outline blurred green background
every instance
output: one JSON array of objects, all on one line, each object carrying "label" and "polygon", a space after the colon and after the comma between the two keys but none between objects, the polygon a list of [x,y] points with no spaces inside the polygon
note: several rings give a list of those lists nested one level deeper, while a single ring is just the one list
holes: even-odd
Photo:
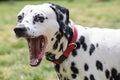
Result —
[{"label": "blurred green background", "polygon": [[27,1],[23,0],[19,1],[15,0],[7,0],[9,1],[0,0],[0,80],[57,80],[57,76],[55,71],[54,71],[52,63],[47,61],[48,60],[44,59],[41,65],[37,67],[32,67],[29,65],[29,61],[28,50],[26,42],[24,39],[19,39],[19,40],[14,36],[13,29],[16,25],[17,24],[17,20],[16,17],[18,13],[25,5],[30,4],[39,4],[47,2],[53,2],[63,6],[69,9],[70,13],[70,18],[77,24],[79,24],[85,26],[94,27],[98,27],[105,28],[103,27],[110,28],[120,28],[120,0],[53,0],[49,1],[45,0],[33,0]]}]

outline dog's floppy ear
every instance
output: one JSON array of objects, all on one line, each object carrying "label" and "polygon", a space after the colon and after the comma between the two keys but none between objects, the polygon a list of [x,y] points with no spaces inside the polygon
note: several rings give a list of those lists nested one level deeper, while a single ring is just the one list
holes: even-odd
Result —
[{"label": "dog's floppy ear", "polygon": [[60,29],[59,27],[60,30],[65,36],[68,40],[70,40],[72,35],[73,35],[73,31],[72,30],[69,26],[69,21],[70,23],[69,18],[69,10],[56,4],[50,3],[52,5],[50,7],[53,9],[56,14],[58,25],[59,23]]}]

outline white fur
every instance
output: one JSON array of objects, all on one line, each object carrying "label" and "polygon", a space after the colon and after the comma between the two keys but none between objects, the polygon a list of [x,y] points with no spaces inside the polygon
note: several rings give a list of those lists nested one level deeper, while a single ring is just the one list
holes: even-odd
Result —
[{"label": "white fur", "polygon": [[[67,78],[71,79],[71,76],[72,72],[70,68],[71,62],[73,62],[73,60],[76,64],[76,66],[79,70],[79,74],[77,74],[77,78],[74,80],[84,80],[84,76],[88,76],[89,78],[89,74],[93,74],[95,78],[95,80],[107,80],[105,75],[105,71],[106,69],[110,70],[113,67],[115,67],[119,73],[120,71],[120,30],[110,29],[102,28],[104,29],[96,28],[92,28],[84,27],[77,25],[75,25],[72,22],[69,26],[73,29],[74,25],[77,28],[78,33],[78,37],[77,42],[80,37],[82,34],[85,38],[85,41],[87,45],[87,51],[85,51],[82,49],[81,48],[77,50],[77,56],[75,57],[72,56],[72,54],[61,64],[60,65],[60,73],[65,77],[69,77]],[[18,15],[22,14],[24,12],[25,15],[23,20],[20,24],[19,22],[18,25],[22,24],[26,26],[24,27],[29,27],[30,29],[27,33],[32,36],[36,37],[43,34],[48,37],[48,46],[46,50],[47,51],[52,51],[52,47],[54,43],[55,42],[51,42],[51,38],[52,38],[55,32],[59,30],[59,25],[57,21],[56,20],[56,15],[54,11],[49,7],[51,5],[49,4],[44,4],[42,5],[28,5],[23,8]],[[36,23],[34,26],[32,22],[33,20],[33,16],[37,13],[41,13],[48,17],[48,20],[47,20],[42,23]],[[96,60],[98,60],[102,62],[103,66],[103,71],[100,71],[96,69],[96,65],[95,64]],[[95,46],[98,42],[98,48],[95,48],[95,50],[90,57],[89,53],[90,45],[92,42]],[[86,73],[86,71],[84,71],[84,63],[88,63],[89,67],[89,69]],[[60,41],[65,43],[64,46],[65,46],[64,49],[65,50],[67,43],[66,38],[64,38]],[[57,51],[53,52],[57,54],[56,58],[58,58],[62,53]],[[62,72],[63,68],[67,69],[66,70],[66,73]],[[30,10],[34,10],[31,12],[30,14]],[[29,23],[26,23],[26,21],[29,21]],[[34,31],[34,35],[33,33]],[[63,80],[63,78],[61,79]]]}]

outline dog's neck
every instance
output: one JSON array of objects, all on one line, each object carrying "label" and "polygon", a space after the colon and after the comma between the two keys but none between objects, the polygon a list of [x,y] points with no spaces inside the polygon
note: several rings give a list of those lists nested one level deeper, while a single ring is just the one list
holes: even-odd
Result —
[{"label": "dog's neck", "polygon": [[64,36],[64,33],[63,33],[59,30],[52,35],[54,36],[49,38],[50,43],[49,41],[48,44],[45,55],[46,57],[46,59],[51,60],[49,61],[56,60],[59,58],[60,58],[60,57],[63,53],[67,47],[70,42],[72,37],[74,36],[69,34],[72,33],[73,35],[74,28],[73,30],[74,26],[73,23],[68,26],[71,28],[71,31],[68,32],[70,32],[67,36],[67,38],[65,34]]}]

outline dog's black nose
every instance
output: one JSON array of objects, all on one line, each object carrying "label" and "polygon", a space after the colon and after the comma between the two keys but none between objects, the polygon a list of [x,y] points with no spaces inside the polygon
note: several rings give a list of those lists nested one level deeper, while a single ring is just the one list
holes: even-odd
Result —
[{"label": "dog's black nose", "polygon": [[27,29],[24,27],[16,27],[15,29],[14,27],[14,32],[17,33],[25,32]]},{"label": "dog's black nose", "polygon": [[21,26],[19,27],[14,28],[14,31],[17,37],[23,37],[25,34],[27,30],[24,26],[22,28]]}]

